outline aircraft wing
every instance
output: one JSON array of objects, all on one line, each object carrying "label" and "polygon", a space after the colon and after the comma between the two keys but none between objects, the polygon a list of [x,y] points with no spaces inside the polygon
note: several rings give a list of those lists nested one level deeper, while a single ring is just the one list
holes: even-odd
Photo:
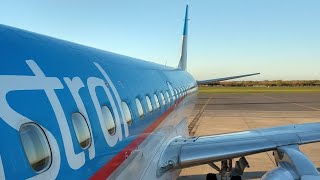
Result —
[{"label": "aircraft wing", "polygon": [[[265,128],[233,133],[208,136],[204,136],[187,138],[180,137],[173,140],[164,151],[159,161],[160,172],[172,169],[179,169],[204,164],[208,164],[216,162],[241,157],[248,155],[274,150],[279,150],[279,148],[295,145],[297,146],[303,144],[318,142],[320,141],[320,123],[309,123],[311,124],[306,124],[282,126],[270,128]],[[306,165],[297,154],[293,157],[299,159],[298,163]],[[311,171],[319,174],[315,167]]]},{"label": "aircraft wing", "polygon": [[235,76],[226,77],[213,79],[205,80],[197,81],[198,86],[199,85],[211,83],[222,81],[233,79],[241,78],[244,77],[256,75],[261,74],[259,73],[255,73],[251,74],[247,74],[243,75]]}]

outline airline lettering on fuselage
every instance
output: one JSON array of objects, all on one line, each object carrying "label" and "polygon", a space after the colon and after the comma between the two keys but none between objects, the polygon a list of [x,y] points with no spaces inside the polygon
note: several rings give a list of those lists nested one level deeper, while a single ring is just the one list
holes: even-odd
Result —
[{"label": "airline lettering on fuselage", "polygon": [[[64,80],[72,95],[77,107],[79,111],[87,120],[88,125],[89,129],[92,129],[91,126],[90,120],[83,102],[80,96],[79,92],[81,88],[85,87],[82,81],[79,77],[75,77],[71,80],[70,78],[65,77]],[[92,134],[92,131],[90,131],[91,137],[92,138],[91,145],[88,149],[89,151],[89,158],[92,159],[95,157],[95,153],[94,138]]]},{"label": "airline lettering on fuselage", "polygon": [[[26,61],[35,76],[1,75],[0,76],[0,83],[2,84],[0,90],[0,117],[11,127],[18,131],[21,125],[28,122],[34,122],[34,121],[13,110],[7,101],[6,96],[9,92],[24,90],[42,90],[45,92],[54,112],[60,129],[68,163],[72,169],[78,169],[85,164],[85,152],[75,153],[70,130],[67,119],[59,99],[54,90],[64,89],[64,87],[60,80],[56,77],[46,77],[44,73],[36,63],[32,60],[28,60]],[[107,87],[104,80],[96,77],[89,77],[87,80],[88,89],[95,108],[106,143],[111,147],[115,146],[119,141],[123,140],[121,124],[122,124],[125,137],[129,135],[128,127],[125,121],[121,106],[121,101],[117,91],[111,80],[99,64],[95,63],[95,65],[110,86],[112,91]],[[88,149],[89,153],[89,158],[92,159],[95,157],[95,149],[91,126],[89,117],[79,92],[80,89],[85,87],[84,83],[79,77],[69,78],[65,77],[64,80],[67,86],[70,91],[79,111],[83,114],[87,121],[90,129],[92,141],[91,147]],[[97,96],[96,91],[96,87],[102,87],[108,98],[115,116],[116,130],[116,134],[111,137],[106,129],[101,110],[101,104]],[[41,126],[47,134],[50,145],[52,149],[53,157],[53,161],[49,170],[36,176],[42,176],[49,173],[48,171],[57,171],[50,174],[51,178],[55,178],[52,175],[57,176],[60,168],[60,151],[56,139],[46,128]],[[1,166],[0,168],[0,178],[1,176]],[[111,94],[113,93],[115,100]]]},{"label": "airline lettering on fuselage", "polygon": [[0,179],[5,179],[5,175],[3,167],[2,159],[0,155]]}]

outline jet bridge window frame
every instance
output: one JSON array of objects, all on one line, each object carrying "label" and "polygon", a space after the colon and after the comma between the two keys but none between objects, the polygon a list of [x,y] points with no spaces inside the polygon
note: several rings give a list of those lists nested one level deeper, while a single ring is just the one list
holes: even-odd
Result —
[{"label": "jet bridge window frame", "polygon": [[[25,154],[28,161],[28,163],[33,171],[39,174],[44,172],[49,169],[52,163],[52,152],[49,141],[44,130],[41,127],[41,126],[33,122],[27,122],[29,123],[22,124],[19,129],[20,140]],[[31,157],[33,156],[38,156],[36,157]],[[39,152],[42,151],[41,153]]]}]

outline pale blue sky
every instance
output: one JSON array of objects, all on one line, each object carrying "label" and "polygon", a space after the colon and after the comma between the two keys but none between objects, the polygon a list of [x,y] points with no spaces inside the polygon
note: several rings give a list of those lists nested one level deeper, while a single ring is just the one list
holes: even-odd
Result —
[{"label": "pale blue sky", "polygon": [[255,80],[282,79],[320,79],[320,0],[200,0],[189,1],[167,0],[156,1],[152,0],[92,0],[88,1],[80,0],[60,0],[50,1],[30,0],[26,1],[8,0],[0,2],[0,23],[32,31],[114,52],[163,64],[167,61],[169,66],[177,66],[179,57],[184,13],[186,3],[190,4],[188,71],[199,80],[218,77],[258,72],[263,73],[259,76],[246,79]]}]

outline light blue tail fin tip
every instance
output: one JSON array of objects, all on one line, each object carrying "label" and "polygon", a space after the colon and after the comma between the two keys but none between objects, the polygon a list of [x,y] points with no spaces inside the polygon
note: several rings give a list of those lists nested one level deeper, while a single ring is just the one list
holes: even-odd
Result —
[{"label": "light blue tail fin tip", "polygon": [[187,23],[188,19],[188,5],[186,5],[186,9],[184,23],[184,28],[183,35],[186,36],[188,32],[188,26],[187,28],[188,24],[188,21]]},{"label": "light blue tail fin tip", "polygon": [[179,69],[186,71],[187,67],[187,41],[188,37],[187,39],[188,27],[188,6],[187,4],[186,9],[184,23],[183,33],[182,44],[180,60],[178,66]]}]

